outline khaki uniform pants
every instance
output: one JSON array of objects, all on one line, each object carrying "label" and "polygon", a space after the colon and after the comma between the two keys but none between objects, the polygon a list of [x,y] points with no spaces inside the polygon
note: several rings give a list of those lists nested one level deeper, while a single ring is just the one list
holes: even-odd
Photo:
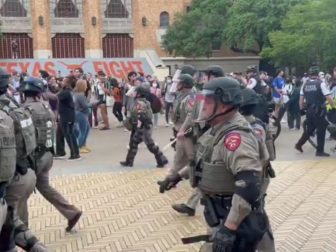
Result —
[{"label": "khaki uniform pants", "polygon": [[5,198],[8,205],[13,207],[14,211],[14,216],[18,216],[27,227],[28,225],[28,213],[27,200],[34,190],[36,183],[36,177],[35,173],[32,169],[28,169],[27,173],[24,175],[19,174],[14,177],[12,181],[8,187],[6,191],[6,196]]},{"label": "khaki uniform pants", "polygon": [[62,195],[49,184],[49,172],[52,166],[53,162],[53,158],[51,152],[46,152],[37,162],[37,171],[38,171],[36,183],[36,187],[43,197],[51,203],[65,218],[69,220],[73,218],[80,210],[74,206],[69,203]]},{"label": "khaki uniform pants", "polygon": [[172,169],[170,169],[169,173],[171,174],[175,173],[179,171],[183,168],[188,165],[191,160],[194,160],[196,153],[196,149],[194,144],[191,138],[184,138],[181,140],[177,140],[176,143],[176,152],[174,158],[174,165]]},{"label": "khaki uniform pants", "polygon": [[197,188],[195,188],[192,193],[192,194],[189,198],[186,204],[189,208],[196,209],[197,206],[202,196],[202,195],[199,189]]}]

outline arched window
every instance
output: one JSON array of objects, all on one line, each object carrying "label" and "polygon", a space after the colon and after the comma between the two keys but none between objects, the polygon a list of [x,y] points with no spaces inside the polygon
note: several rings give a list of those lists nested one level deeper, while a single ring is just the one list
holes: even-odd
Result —
[{"label": "arched window", "polygon": [[27,4],[28,3],[24,0],[1,0],[0,3],[0,15],[3,17],[26,17],[27,15],[27,11],[25,7]]},{"label": "arched window", "polygon": [[79,13],[77,0],[53,0],[54,8],[54,14],[56,18],[74,18],[79,17]]},{"label": "arched window", "polygon": [[164,11],[165,12],[161,12],[160,17],[160,27],[165,28],[169,26],[169,13]]},{"label": "arched window", "polygon": [[104,13],[106,18],[128,18],[129,14],[126,8],[126,1],[124,0],[106,0],[106,9]]}]

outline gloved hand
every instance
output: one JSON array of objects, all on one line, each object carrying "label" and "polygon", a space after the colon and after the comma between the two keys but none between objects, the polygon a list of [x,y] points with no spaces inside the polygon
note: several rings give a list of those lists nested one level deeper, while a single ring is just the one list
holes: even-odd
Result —
[{"label": "gloved hand", "polygon": [[231,230],[224,226],[223,225],[215,234],[213,240],[213,252],[232,252],[235,239],[236,239],[235,231]]},{"label": "gloved hand", "polygon": [[164,180],[160,181],[157,182],[159,186],[159,189],[160,193],[164,193],[164,192],[169,190],[174,187],[178,183],[182,180],[181,176],[177,173],[170,175],[165,178]]}]

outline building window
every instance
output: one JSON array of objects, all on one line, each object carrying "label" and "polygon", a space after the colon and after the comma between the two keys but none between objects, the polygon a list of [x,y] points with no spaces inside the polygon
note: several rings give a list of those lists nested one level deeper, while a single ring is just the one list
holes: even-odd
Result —
[{"label": "building window", "polygon": [[54,15],[54,17],[59,18],[75,18],[79,17],[79,9],[81,8],[80,3],[82,1],[72,0],[52,0],[52,8]]},{"label": "building window", "polygon": [[0,38],[0,57],[1,59],[22,58],[33,58],[33,39],[26,34],[24,33],[3,33]]},{"label": "building window", "polygon": [[160,27],[165,28],[169,26],[169,16],[168,12],[161,12],[160,17]]},{"label": "building window", "polygon": [[103,57],[106,58],[118,58],[133,57],[133,38],[130,37],[129,34],[107,34],[103,39]]},{"label": "building window", "polygon": [[57,33],[52,39],[52,50],[53,58],[84,58],[85,56],[85,40],[77,33]]},{"label": "building window", "polygon": [[0,15],[3,17],[27,17],[27,12],[26,8],[27,4],[26,0],[0,0]]},{"label": "building window", "polygon": [[126,0],[106,0],[106,9],[104,13],[105,14],[105,18],[128,18],[129,14],[126,7]]}]

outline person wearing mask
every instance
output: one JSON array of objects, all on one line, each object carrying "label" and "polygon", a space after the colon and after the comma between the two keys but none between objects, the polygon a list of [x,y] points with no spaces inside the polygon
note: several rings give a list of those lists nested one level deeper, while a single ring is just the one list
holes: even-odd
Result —
[{"label": "person wearing mask", "polygon": [[62,132],[63,132],[64,137],[62,136],[59,133],[57,136],[57,143],[56,147],[57,149],[56,153],[60,156],[65,157],[64,143],[64,138],[65,137],[71,153],[68,161],[76,160],[80,160],[79,150],[77,140],[75,134],[75,124],[76,120],[74,100],[73,97],[72,86],[75,86],[76,80],[74,76],[68,76],[63,79],[62,89],[58,95],[58,102],[59,100],[58,106],[59,120]]},{"label": "person wearing mask", "polygon": [[[155,79],[157,78],[154,78],[151,85],[150,90],[150,92],[154,95],[161,101],[161,89],[157,80]],[[158,124],[158,120],[160,112],[156,112],[158,113],[153,113],[153,116],[154,128],[157,128]]]},{"label": "person wearing mask", "polygon": [[87,90],[87,84],[86,80],[82,79],[78,79],[80,80],[77,80],[76,85],[74,90],[75,112],[76,110],[76,121],[78,129],[78,134],[77,138],[78,146],[80,150],[80,153],[88,153],[92,151],[86,146],[86,144],[87,138],[89,134],[90,130],[90,125],[88,120],[89,114],[89,109],[90,105],[85,95],[85,91]]},{"label": "person wearing mask", "polygon": [[168,128],[168,125],[173,123],[170,121],[171,113],[173,107],[173,103],[175,99],[175,95],[170,92],[172,85],[172,76],[167,76],[166,81],[164,85],[164,93],[163,91],[165,106],[165,115],[166,125]]}]

